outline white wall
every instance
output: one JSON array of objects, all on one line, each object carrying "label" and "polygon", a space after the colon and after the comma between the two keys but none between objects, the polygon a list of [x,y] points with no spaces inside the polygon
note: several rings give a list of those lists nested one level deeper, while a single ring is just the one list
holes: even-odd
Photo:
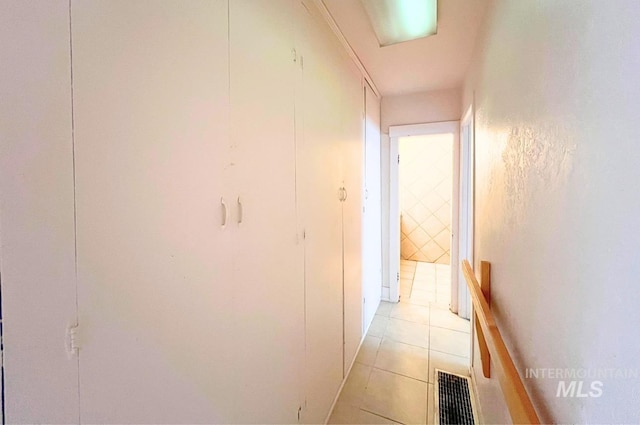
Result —
[{"label": "white wall", "polygon": [[[636,182],[640,181],[640,150],[637,120],[640,107],[640,85],[636,82],[640,71],[640,5],[636,0],[600,1],[506,1],[494,1],[465,84],[463,110],[475,99],[476,139],[476,232],[475,259],[492,261],[492,306],[504,339],[522,376],[526,368],[611,369],[639,369],[640,351],[638,296],[640,205]],[[557,398],[558,379],[523,379],[544,423],[639,423],[640,378],[627,379],[603,379],[602,397]],[[483,380],[476,347],[474,366],[484,418],[487,423],[503,423],[506,415],[496,379]],[[593,379],[586,379],[586,390]]]},{"label": "white wall", "polygon": [[388,133],[388,126],[428,123],[434,122],[459,120],[461,113],[460,106],[461,90],[457,88],[392,96],[386,96],[382,98],[381,107],[381,132]]}]

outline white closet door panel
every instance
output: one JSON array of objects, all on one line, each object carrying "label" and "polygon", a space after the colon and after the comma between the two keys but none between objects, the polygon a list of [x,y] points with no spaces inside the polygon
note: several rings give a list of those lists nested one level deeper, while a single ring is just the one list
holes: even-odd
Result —
[{"label": "white closet door panel", "polygon": [[235,378],[231,353],[233,311],[228,229],[221,229],[222,212],[220,201],[226,183],[223,171],[228,161],[228,68],[227,1],[133,1],[97,0],[72,2],[74,91],[75,109],[78,253],[80,328],[80,384],[82,421],[90,423],[162,423],[233,422],[235,417],[234,395],[228,391]]},{"label": "white closet door panel", "polygon": [[[306,352],[306,409],[304,421],[308,423],[317,423],[325,420],[343,377],[343,310],[342,265],[342,219],[339,189],[342,185],[340,130],[340,91],[338,46],[333,35],[321,20],[312,4],[307,8],[299,4],[296,36],[296,49],[302,57],[302,81],[297,94],[296,120],[302,123],[302,137],[298,144],[298,198],[306,235],[305,246]],[[317,16],[311,16],[308,10],[315,12]]]},{"label": "white closet door panel", "polygon": [[238,423],[296,423],[302,400],[304,345],[304,286],[302,246],[296,239],[294,99],[295,64],[293,54],[293,2],[289,0],[232,0],[230,4],[231,131],[233,163],[233,186],[237,192],[233,207],[234,214],[233,223],[236,248],[234,255],[234,284],[238,305],[234,321],[238,343],[235,360],[239,364],[236,378],[238,403],[245,407],[239,411]]},{"label": "white closet door panel", "polygon": [[381,298],[382,282],[382,261],[381,182],[380,141],[380,102],[368,85],[365,85],[366,110],[365,129],[365,185],[366,195],[363,222],[363,295],[366,301],[364,305],[364,325],[366,329],[373,319]]},{"label": "white closet door panel", "polygon": [[362,217],[363,195],[364,131],[363,125],[364,105],[364,95],[360,73],[345,53],[342,77],[342,90],[343,97],[341,109],[342,127],[342,149],[344,186],[347,190],[347,197],[343,205],[343,244],[344,266],[344,362],[345,374],[351,365],[360,343],[363,334],[362,253]]},{"label": "white closet door panel", "polygon": [[0,236],[2,289],[4,391],[6,415],[2,423],[71,423],[78,421],[77,357],[68,354],[65,348],[66,327],[76,321],[74,236],[73,168],[68,1],[28,2],[17,0],[0,2],[0,216],[1,232]]}]

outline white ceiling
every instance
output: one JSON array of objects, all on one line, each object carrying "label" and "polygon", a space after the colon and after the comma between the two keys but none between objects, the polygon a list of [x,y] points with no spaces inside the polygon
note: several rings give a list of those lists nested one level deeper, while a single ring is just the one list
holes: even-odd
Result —
[{"label": "white ceiling", "polygon": [[478,30],[483,19],[487,0],[438,0],[438,34],[429,37],[384,47],[380,47],[361,0],[322,0],[375,83],[382,96],[394,95],[460,87],[470,61]]}]

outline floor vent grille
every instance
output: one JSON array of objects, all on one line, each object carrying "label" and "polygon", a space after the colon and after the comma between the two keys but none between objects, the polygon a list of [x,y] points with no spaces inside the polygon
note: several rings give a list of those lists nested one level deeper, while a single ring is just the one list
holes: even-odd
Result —
[{"label": "floor vent grille", "polygon": [[443,425],[451,425],[455,424],[466,425],[474,425],[476,422],[469,389],[469,378],[453,374],[436,369],[437,382],[436,389],[436,423]]}]

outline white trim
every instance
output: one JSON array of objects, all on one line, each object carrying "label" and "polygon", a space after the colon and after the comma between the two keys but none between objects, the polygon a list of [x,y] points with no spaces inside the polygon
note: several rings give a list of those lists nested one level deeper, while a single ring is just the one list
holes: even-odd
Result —
[{"label": "white trim", "polygon": [[322,0],[313,0],[316,6],[325,20],[357,67],[360,71],[367,82],[378,99],[382,97],[370,75],[342,32],[328,9]]},{"label": "white trim", "polygon": [[469,106],[466,110],[460,122],[461,122],[462,125],[473,118],[472,114],[473,112],[473,107],[474,106],[470,105]]},{"label": "white trim", "polygon": [[390,297],[390,288],[388,287],[384,287],[383,285],[382,290],[381,301],[391,302]]},{"label": "white trim", "polygon": [[329,412],[324,422],[322,423],[327,424],[331,416],[339,398],[346,382],[355,363],[365,338],[367,337],[368,327],[363,334],[357,351],[353,358],[348,370],[344,376],[341,384],[329,410]]},{"label": "white trim", "polygon": [[470,321],[469,344],[470,349],[469,350],[470,373],[473,373],[473,366],[475,358],[475,321],[476,323],[473,303],[471,307]]},{"label": "white trim", "polygon": [[430,123],[396,126],[389,126],[389,137],[394,138],[413,136],[417,136],[447,133],[458,133],[460,124],[460,121],[456,120],[457,121],[446,121]]},{"label": "white trim", "polygon": [[[460,123],[460,145],[463,151],[460,156],[461,162],[465,154],[467,170],[462,170],[467,172],[464,176],[461,171],[460,178],[460,210],[461,218],[459,222],[458,232],[460,236],[458,240],[460,246],[459,251],[460,257],[458,260],[458,273],[462,273],[461,266],[463,257],[468,260],[473,266],[474,250],[474,219],[475,215],[474,196],[475,172],[475,134],[473,108],[472,103],[465,112]],[[476,330],[473,309],[468,289],[465,282],[461,281],[457,288],[461,288],[466,298],[466,307],[464,312],[468,313],[470,324],[469,341],[469,357],[472,366],[475,355],[474,347]],[[469,133],[468,139],[464,141],[465,130],[466,126]],[[464,297],[459,297],[458,302],[465,302]]]},{"label": "white trim", "polygon": [[399,152],[399,145],[397,137],[390,137],[390,143],[389,148],[390,152],[389,159],[389,180],[390,184],[389,191],[389,243],[389,256],[388,260],[389,282],[390,291],[389,298],[391,302],[398,302],[400,293],[399,289],[400,257],[400,240],[401,236],[400,223],[399,179],[399,166],[398,162]]},{"label": "white trim", "polygon": [[473,367],[473,363],[470,363],[471,393],[472,408],[474,409],[474,416],[476,420],[476,423],[481,424],[485,423],[483,419],[482,411],[480,401],[478,395],[478,390],[477,383],[475,375],[475,370]]},{"label": "white trim", "polygon": [[461,163],[460,159],[461,145],[461,134],[458,126],[458,137],[455,138],[453,147],[452,182],[452,212],[451,231],[450,274],[451,278],[450,299],[450,310],[457,315],[459,312],[459,305],[458,298],[459,286],[458,282],[461,277],[458,266],[460,253],[460,235],[459,231],[460,215],[460,181]]},{"label": "white trim", "polygon": [[474,240],[474,124],[472,107],[470,106],[465,113],[460,125],[460,153],[459,196],[458,203],[459,207],[458,236],[458,246],[457,271],[458,281],[456,294],[459,316],[466,318],[472,318],[472,309],[470,295],[462,274],[461,265],[462,260],[467,259],[473,266],[474,260],[473,244]]},{"label": "white trim", "polygon": [[[390,158],[389,177],[390,185],[389,208],[389,269],[390,301],[397,302],[399,298],[399,281],[397,277],[400,271],[400,216],[399,193],[399,168],[398,164],[399,138],[405,137],[452,133],[454,137],[454,153],[456,150],[455,146],[460,143],[459,133],[460,129],[460,121],[444,121],[440,122],[389,127],[390,145]],[[452,208],[454,212],[459,210],[459,185],[453,184]],[[452,230],[458,228],[457,215],[452,213]],[[454,282],[452,273],[452,290],[459,283]],[[457,170],[454,169],[454,181]]]}]

